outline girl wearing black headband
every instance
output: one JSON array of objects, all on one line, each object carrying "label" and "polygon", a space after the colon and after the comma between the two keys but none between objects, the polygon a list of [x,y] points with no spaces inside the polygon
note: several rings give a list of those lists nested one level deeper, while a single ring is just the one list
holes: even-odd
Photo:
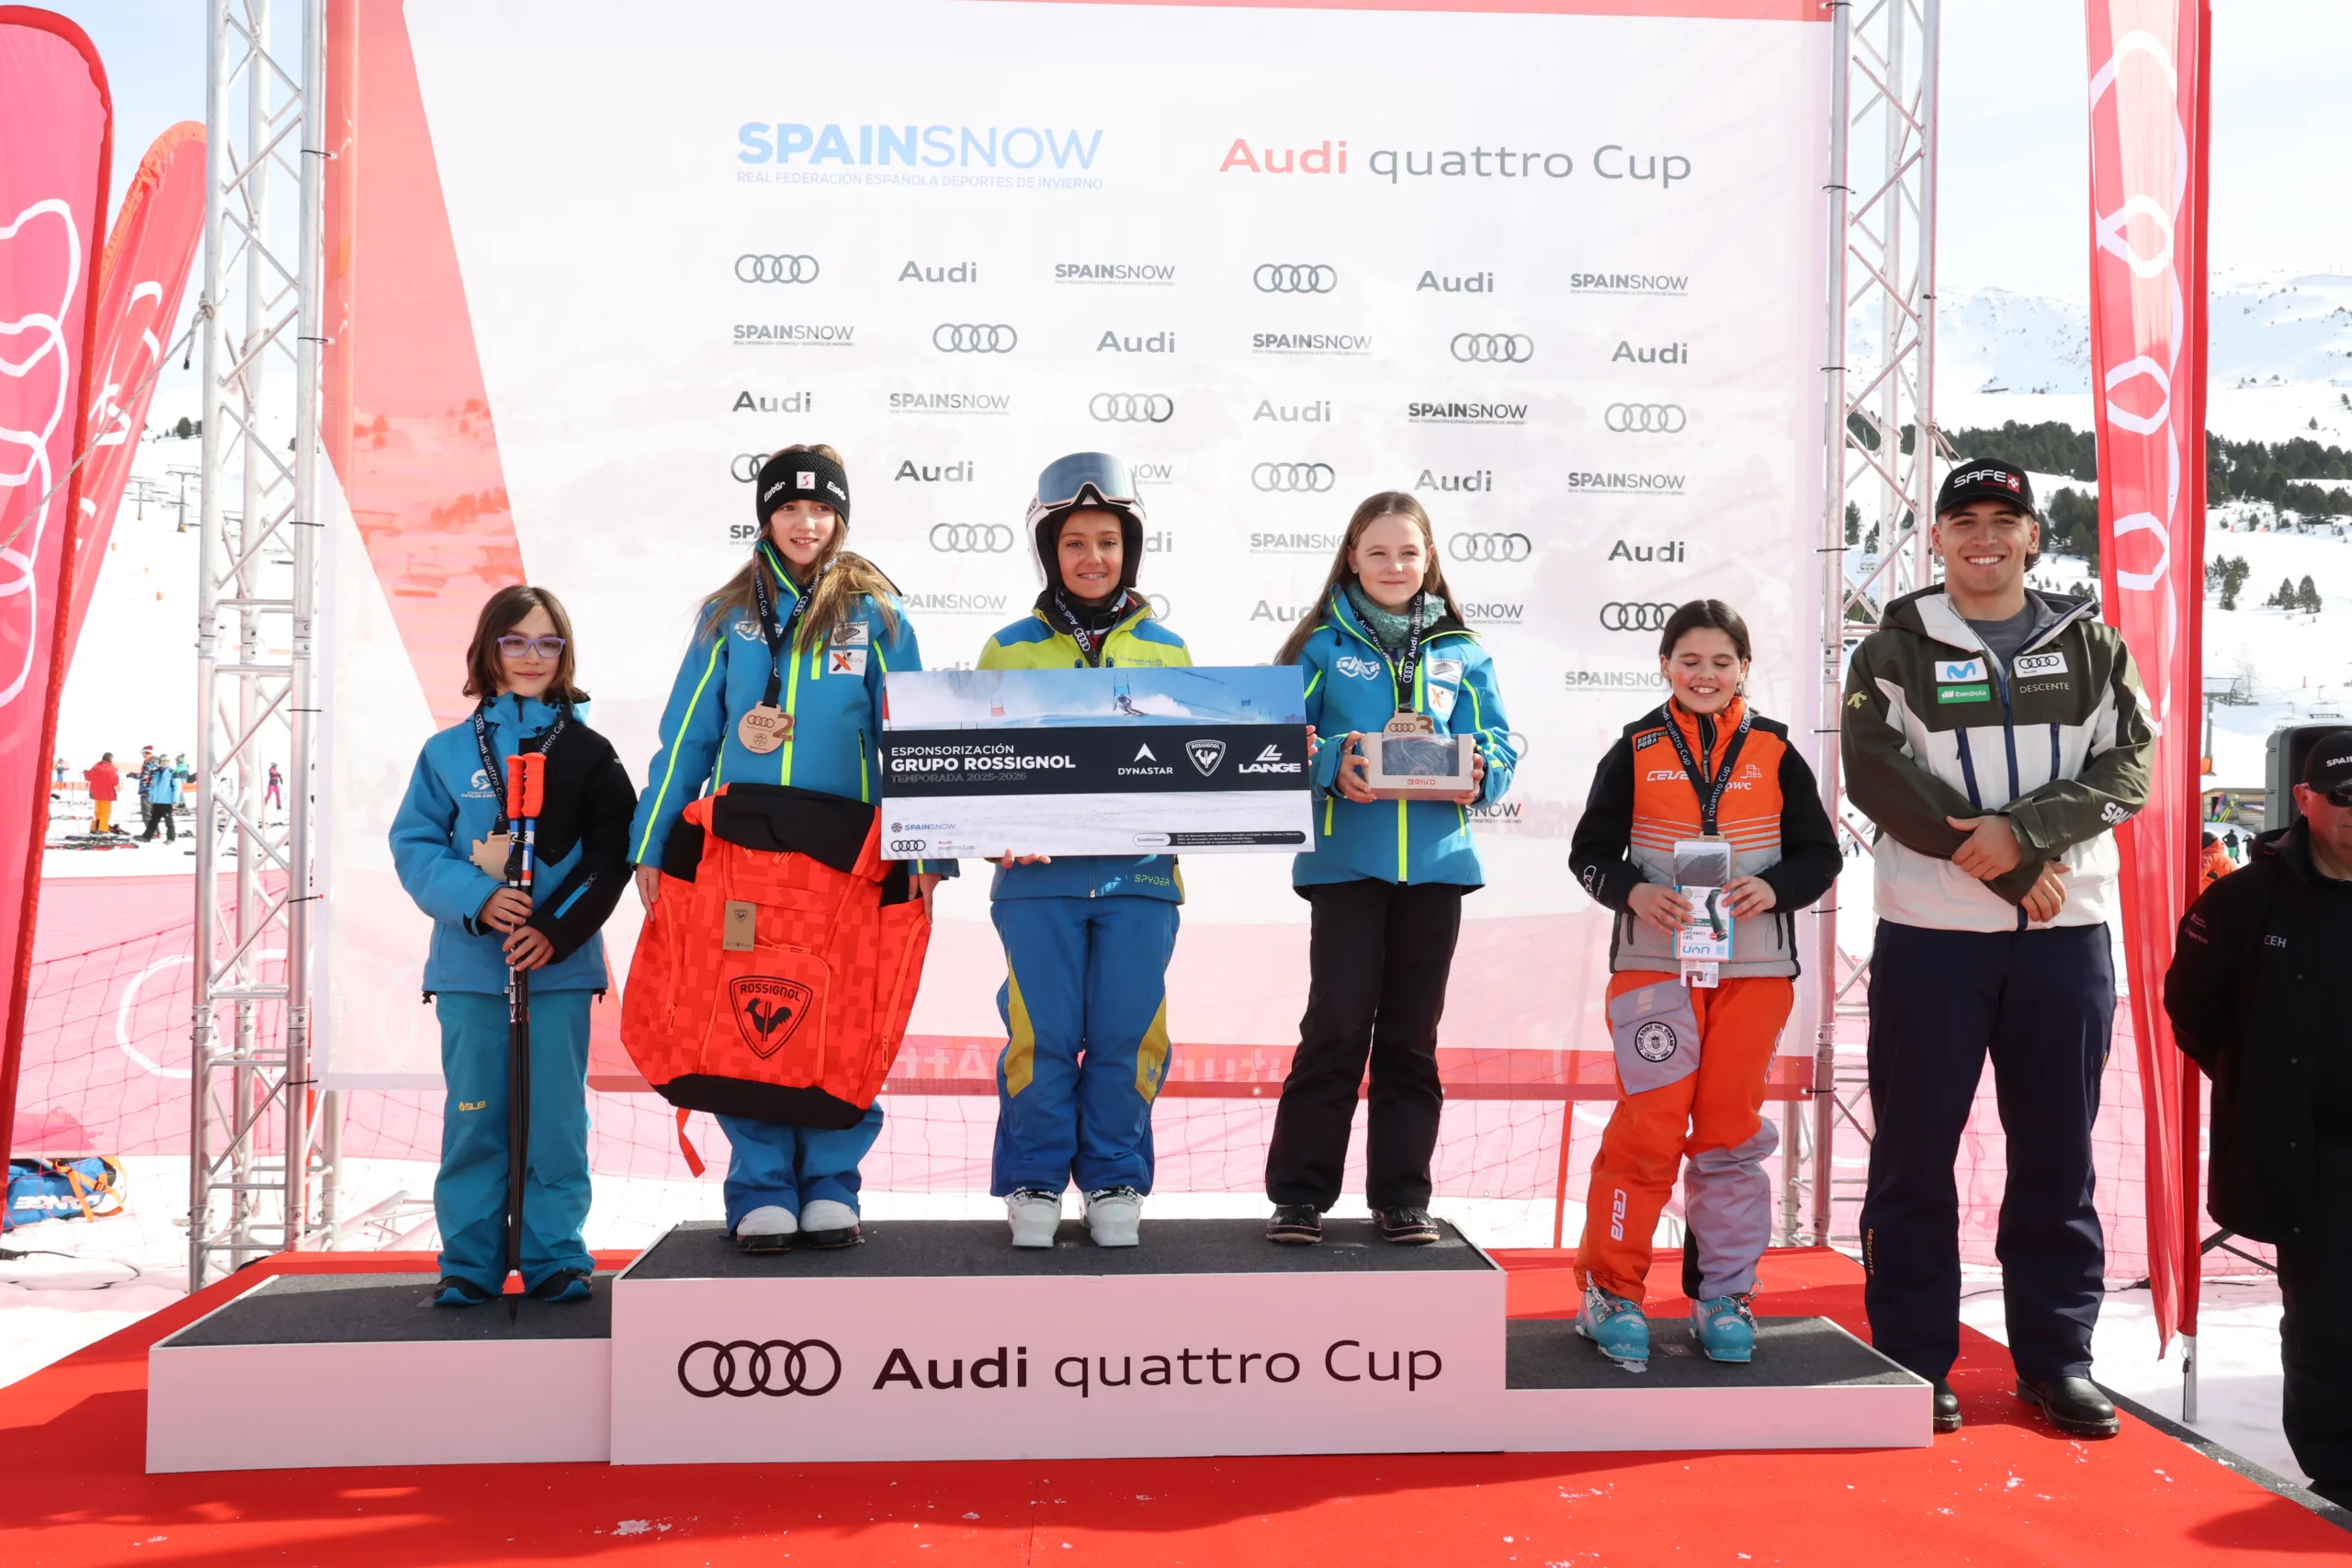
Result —
[{"label": "girl wearing black headband", "polygon": [[[850,484],[839,454],[827,445],[788,446],[763,462],[753,492],[762,532],[739,572],[706,600],[662,720],[661,739],[632,828],[631,850],[640,897],[650,910],[660,898],[663,852],[685,806],[704,794],[729,784],[784,786],[871,804],[878,800],[883,675],[921,668],[917,641],[889,580],[868,559],[843,547],[850,519]],[[734,1153],[726,1186],[727,1219],[739,1246],[747,1251],[849,1245],[858,1239],[858,1165],[879,1134],[883,1111],[876,1103],[854,1127],[833,1131],[720,1113]],[[910,889],[928,908],[936,884],[954,863],[910,863]]]}]

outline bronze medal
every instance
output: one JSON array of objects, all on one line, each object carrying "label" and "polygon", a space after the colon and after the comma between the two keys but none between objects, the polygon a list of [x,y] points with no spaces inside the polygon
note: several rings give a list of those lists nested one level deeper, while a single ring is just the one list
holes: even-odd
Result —
[{"label": "bronze medal", "polygon": [[1434,719],[1428,715],[1399,711],[1384,727],[1384,733],[1393,735],[1433,735],[1435,731]]},{"label": "bronze medal", "polygon": [[763,702],[742,716],[738,725],[739,739],[746,749],[757,754],[764,755],[778,750],[794,731],[794,718],[772,705]]},{"label": "bronze medal", "polygon": [[474,842],[469,858],[472,863],[487,875],[503,882],[507,875],[511,847],[511,835],[500,830]]}]

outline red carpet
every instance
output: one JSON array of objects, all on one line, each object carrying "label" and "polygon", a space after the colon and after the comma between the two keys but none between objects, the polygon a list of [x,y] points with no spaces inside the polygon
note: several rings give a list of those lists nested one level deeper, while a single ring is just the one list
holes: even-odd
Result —
[{"label": "red carpet", "polygon": [[[259,1277],[269,1262],[0,1392],[0,1563],[112,1565],[564,1563],[600,1554],[632,1564],[797,1563],[1228,1565],[1525,1564],[1532,1568],[1645,1568],[1653,1564],[1899,1564],[2170,1568],[2185,1564],[2312,1564],[2352,1556],[2352,1536],[2128,1416],[2120,1438],[2099,1444],[2063,1439],[2035,1423],[2011,1396],[2001,1348],[1966,1331],[1960,1388],[1969,1426],[1929,1450],[1843,1453],[1393,1457],[661,1469],[590,1466],[248,1472],[148,1478],[142,1473],[145,1351],[152,1341]],[[1860,1328],[1859,1271],[1835,1253],[1798,1251],[1770,1256],[1758,1308],[1770,1314],[1819,1313]],[[1513,1316],[1565,1316],[1574,1299],[1564,1254],[1507,1253]],[[299,1267],[380,1270],[386,1255],[311,1256]],[[1671,1311],[1678,1258],[1661,1255],[1652,1305]],[[529,1419],[529,1412],[469,1413],[453,1389],[451,1420]]]}]

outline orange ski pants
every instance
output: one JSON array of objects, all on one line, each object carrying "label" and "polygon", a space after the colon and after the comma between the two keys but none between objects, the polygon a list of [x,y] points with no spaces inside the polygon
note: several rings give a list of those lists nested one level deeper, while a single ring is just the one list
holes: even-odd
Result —
[{"label": "orange ski pants", "polygon": [[[1760,1113],[1770,1057],[1793,1003],[1793,984],[1787,976],[1726,978],[1718,987],[1688,989],[1688,1005],[1699,1036],[1696,1067],[1671,1081],[1634,1093],[1626,1088],[1629,1072],[1655,1077],[1660,1069],[1646,1051],[1629,1060],[1634,1038],[1667,1040],[1654,1029],[1612,1029],[1622,1092],[1592,1167],[1586,1223],[1577,1256],[1577,1279],[1637,1303],[1643,1301],[1654,1233],[1685,1156],[1691,1161],[1687,1211],[1706,1297],[1742,1293],[1753,1288],[1756,1266],[1770,1237],[1770,1191],[1762,1163],[1777,1147],[1777,1132]],[[1625,971],[1611,977],[1610,1003],[1645,987],[1678,985],[1679,976]]]}]

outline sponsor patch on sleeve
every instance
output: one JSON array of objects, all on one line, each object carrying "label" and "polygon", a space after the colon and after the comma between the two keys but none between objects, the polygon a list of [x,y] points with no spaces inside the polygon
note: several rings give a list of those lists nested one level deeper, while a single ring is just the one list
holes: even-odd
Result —
[{"label": "sponsor patch on sleeve", "polygon": [[863,677],[865,671],[867,652],[864,648],[845,648],[837,647],[827,649],[826,673],[830,674]]},{"label": "sponsor patch on sleeve", "polygon": [[1955,660],[1938,660],[1935,667],[1935,679],[1939,683],[1952,683],[1983,682],[1988,679],[1984,660],[1979,657]]},{"label": "sponsor patch on sleeve", "polygon": [[2063,651],[2049,650],[2021,655],[2015,660],[2012,667],[2014,674],[2020,678],[2042,675],[2063,675],[2066,670],[2066,660]]}]

